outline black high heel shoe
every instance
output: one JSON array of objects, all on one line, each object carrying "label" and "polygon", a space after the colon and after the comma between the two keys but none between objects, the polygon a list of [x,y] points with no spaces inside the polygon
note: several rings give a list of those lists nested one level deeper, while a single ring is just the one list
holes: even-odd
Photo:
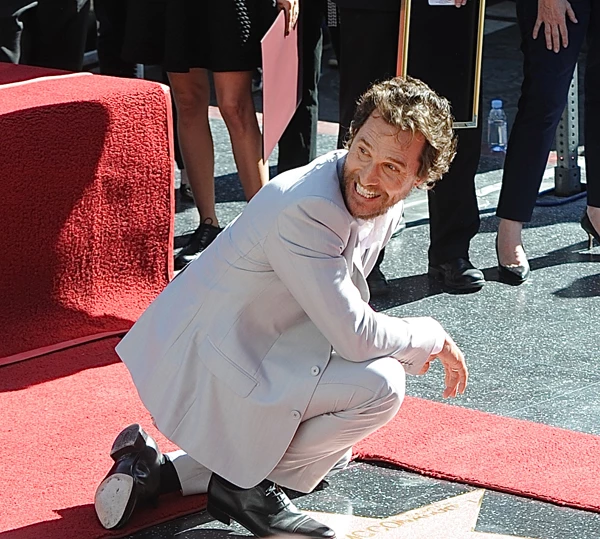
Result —
[{"label": "black high heel shoe", "polygon": [[584,231],[588,233],[589,238],[588,243],[588,250],[591,250],[593,247],[593,242],[594,238],[600,244],[600,233],[596,230],[591,222],[587,213],[587,209],[586,209],[581,220],[580,224]]},{"label": "black high heel shoe", "polygon": [[497,236],[495,245],[498,262],[498,266],[499,280],[507,284],[514,285],[519,285],[525,282],[530,277],[530,269],[528,261],[525,265],[504,266],[500,262],[498,247],[498,239]]}]

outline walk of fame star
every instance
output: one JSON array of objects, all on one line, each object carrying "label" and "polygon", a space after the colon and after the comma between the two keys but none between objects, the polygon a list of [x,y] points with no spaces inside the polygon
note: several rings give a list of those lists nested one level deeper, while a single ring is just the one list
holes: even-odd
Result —
[{"label": "walk of fame star", "polygon": [[314,518],[334,529],[338,539],[533,539],[508,535],[488,533],[474,531],[478,517],[485,490],[480,489],[433,503],[429,505],[382,519],[359,517],[352,515],[310,512]]}]

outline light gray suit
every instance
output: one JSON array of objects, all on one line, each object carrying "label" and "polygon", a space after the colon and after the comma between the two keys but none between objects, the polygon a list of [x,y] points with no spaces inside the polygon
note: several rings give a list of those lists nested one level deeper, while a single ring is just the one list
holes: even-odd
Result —
[{"label": "light gray suit", "polygon": [[[282,485],[309,492],[350,447],[393,417],[404,396],[404,371],[417,374],[432,352],[439,353],[445,332],[430,318],[398,319],[374,312],[368,305],[368,289],[365,279],[401,217],[401,203],[370,224],[353,218],[344,204],[339,180],[346,152],[342,150],[324,155],[307,166],[284,173],[265,186],[219,237],[162,292],[116,348],[130,372],[141,398],[155,420],[158,429],[187,453],[187,465],[178,467],[178,474],[193,478],[207,468],[242,487],[252,487],[267,477]],[[182,482],[185,493],[194,490]]]}]

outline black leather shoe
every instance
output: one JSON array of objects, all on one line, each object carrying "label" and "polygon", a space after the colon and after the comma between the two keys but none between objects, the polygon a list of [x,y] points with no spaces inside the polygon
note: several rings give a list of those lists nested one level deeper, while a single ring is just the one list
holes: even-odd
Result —
[{"label": "black leather shoe", "polygon": [[114,441],[110,454],[115,463],[97,489],[95,496],[95,507],[96,513],[103,527],[107,529],[115,529],[124,526],[139,503],[147,501],[155,502],[159,495],[160,479],[160,467],[164,461],[164,457],[152,437],[147,434],[139,424],[132,424],[123,430]]},{"label": "black leather shoe", "polygon": [[442,282],[445,288],[456,291],[475,291],[481,289],[485,283],[485,279],[482,271],[474,267],[467,258],[456,258],[445,263],[437,265],[429,265],[428,275]]},{"label": "black leather shoe", "polygon": [[369,289],[371,298],[383,297],[388,294],[390,290],[389,284],[386,278],[378,266],[375,266],[371,272],[366,279]]},{"label": "black leather shoe", "polygon": [[506,266],[501,264],[500,262],[498,246],[498,240],[496,237],[496,253],[498,261],[498,270],[499,280],[504,283],[515,286],[523,284],[530,277],[530,267],[528,261],[523,265],[514,265]]},{"label": "black leather shoe", "polygon": [[206,218],[199,226],[193,234],[187,245],[181,249],[174,261],[174,269],[177,271],[182,269],[198,257],[201,252],[209,246],[224,228],[212,225],[212,218]]},{"label": "black leather shoe", "polygon": [[589,217],[587,211],[587,207],[581,219],[580,224],[584,231],[588,233],[589,240],[588,243],[588,250],[591,250],[593,247],[593,242],[594,238],[600,244],[600,234],[594,227]]},{"label": "black leather shoe", "polygon": [[207,510],[213,517],[225,524],[230,524],[231,519],[237,522],[259,538],[279,534],[296,534],[311,537],[330,539],[335,538],[335,531],[299,511],[288,498],[281,488],[266,479],[253,488],[245,489],[236,486],[217,475],[213,473],[209,484]]}]

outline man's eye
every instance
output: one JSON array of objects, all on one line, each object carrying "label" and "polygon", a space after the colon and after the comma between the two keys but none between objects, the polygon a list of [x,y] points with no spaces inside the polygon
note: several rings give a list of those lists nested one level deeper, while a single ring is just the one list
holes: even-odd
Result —
[{"label": "man's eye", "polygon": [[365,149],[363,147],[359,147],[359,150],[361,154],[366,155],[367,153]]},{"label": "man's eye", "polygon": [[387,164],[387,168],[392,171],[397,171],[397,168],[392,164]]}]

